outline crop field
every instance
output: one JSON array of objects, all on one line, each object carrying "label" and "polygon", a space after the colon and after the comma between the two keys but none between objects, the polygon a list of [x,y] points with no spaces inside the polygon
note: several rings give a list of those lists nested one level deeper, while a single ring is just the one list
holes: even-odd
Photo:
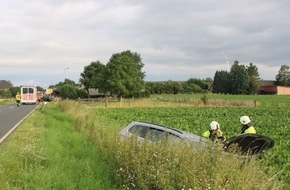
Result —
[{"label": "crop field", "polygon": [[[281,179],[289,183],[290,175],[290,126],[290,96],[234,96],[208,95],[209,102],[219,102],[218,106],[215,104],[208,104],[207,106],[200,104],[200,99],[203,95],[193,96],[171,96],[157,97],[165,101],[180,102],[175,106],[147,107],[140,103],[141,106],[118,106],[106,108],[95,107],[95,114],[106,119],[118,124],[117,130],[119,130],[131,121],[142,121],[155,123],[180,129],[201,135],[204,131],[208,129],[209,124],[213,119],[219,122],[222,130],[228,138],[239,133],[240,129],[239,118],[243,115],[247,115],[251,118],[258,133],[272,138],[275,142],[275,147],[266,152],[263,156],[268,163],[268,170],[277,172]],[[250,104],[245,104],[245,102],[253,102],[255,99],[258,105]],[[181,102],[188,102],[187,106],[179,103]],[[230,101],[234,103],[231,105],[227,104]],[[195,101],[195,105],[190,104]],[[226,102],[224,106],[222,102]]]}]

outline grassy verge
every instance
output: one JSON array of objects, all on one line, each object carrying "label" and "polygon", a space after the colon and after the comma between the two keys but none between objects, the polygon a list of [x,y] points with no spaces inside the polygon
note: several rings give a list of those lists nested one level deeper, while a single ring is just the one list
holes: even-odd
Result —
[{"label": "grassy verge", "polygon": [[15,103],[15,99],[11,99],[13,98],[9,99],[0,99],[0,106],[3,105],[10,104],[11,103]]},{"label": "grassy verge", "polygon": [[221,152],[211,148],[198,148],[194,150],[190,147],[179,144],[173,145],[166,142],[137,144],[134,138],[127,141],[120,140],[118,132],[122,125],[116,120],[100,116],[93,107],[69,101],[63,101],[59,105],[47,104],[45,108],[38,108],[15,132],[11,137],[0,146],[0,189],[101,189],[188,189],[235,189],[239,190],[258,189],[282,189],[283,184],[278,180],[276,176],[265,172],[263,164],[254,159],[248,161],[247,163],[235,156],[222,154]]},{"label": "grassy verge", "polygon": [[198,148],[193,151],[192,147],[184,146],[181,144],[174,145],[163,142],[153,144],[145,142],[140,145],[133,138],[127,141],[121,141],[117,133],[122,125],[115,120],[100,116],[97,111],[92,111],[92,107],[87,107],[77,103],[65,101],[61,103],[61,107],[65,112],[75,115],[75,128],[96,144],[96,147],[102,156],[102,159],[112,173],[110,178],[118,184],[122,184],[123,189],[221,189],[235,189],[239,190],[258,189],[283,189],[283,183],[279,181],[276,175],[266,172],[266,168],[260,160],[252,159],[246,162],[238,157],[231,155],[226,155],[221,152],[211,148]]},{"label": "grassy verge", "polygon": [[46,189],[58,189],[62,190],[67,189],[114,189],[114,186],[110,184],[108,177],[108,172],[103,164],[101,164],[101,159],[94,145],[86,140],[85,136],[75,131],[73,127],[73,118],[65,114],[55,105],[51,104],[47,104],[45,109],[40,108],[34,111],[29,118],[25,120],[23,124],[0,146],[0,189],[10,190],[11,189]]}]

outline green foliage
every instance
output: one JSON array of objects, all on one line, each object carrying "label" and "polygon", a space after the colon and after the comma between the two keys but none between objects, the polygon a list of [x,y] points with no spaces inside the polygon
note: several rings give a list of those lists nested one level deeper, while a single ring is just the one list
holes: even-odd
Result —
[{"label": "green foliage", "polygon": [[183,83],[184,88],[184,92],[187,93],[202,93],[208,90],[208,82],[205,81],[200,79],[190,78],[190,79]]},{"label": "green foliage", "polygon": [[259,80],[260,82],[259,74],[257,66],[252,63],[251,62],[249,66],[245,66],[247,67],[247,71],[249,78],[249,83],[248,94],[256,94],[259,88],[260,83]]},{"label": "green foliage", "polygon": [[[99,116],[107,118],[123,125],[123,126],[132,121],[145,121],[173,127],[198,134],[202,134],[213,119],[219,122],[223,131],[228,138],[239,133],[240,131],[239,117],[243,115],[249,115],[253,122],[258,133],[273,138],[275,142],[274,148],[268,151],[266,155],[269,159],[268,166],[267,166],[270,171],[281,172],[279,177],[285,181],[290,178],[290,165],[284,163],[290,163],[290,156],[288,152],[290,145],[290,129],[288,125],[290,121],[289,117],[290,113],[290,101],[289,96],[233,96],[224,96],[225,101],[226,100],[237,99],[253,100],[256,99],[261,105],[257,107],[174,107],[163,107],[131,108],[124,108],[98,109],[96,112]],[[214,95],[207,95],[209,102],[213,98],[222,98],[223,96]]]},{"label": "green foliage", "polygon": [[74,99],[78,98],[77,89],[76,87],[69,84],[66,84],[59,86],[56,90],[62,98],[69,99]]},{"label": "green foliage", "polygon": [[201,99],[201,100],[205,106],[206,105],[208,104],[208,99],[207,95],[203,95]]},{"label": "green foliage", "polygon": [[211,80],[209,79],[204,80],[191,78],[192,79],[190,79],[186,81],[176,81],[168,80],[170,81],[150,82],[145,82],[146,88],[151,94],[171,94],[190,93],[205,93],[208,91],[208,87],[211,83]]},{"label": "green foliage", "polygon": [[259,77],[258,68],[252,63],[251,62],[249,66],[239,65],[239,61],[235,61],[231,68],[230,72],[224,71],[216,71],[214,78],[213,87],[212,93],[233,94],[256,94],[258,90],[260,78]]},{"label": "green foliage", "polygon": [[[151,144],[147,141],[141,144],[137,143],[136,138],[132,138],[127,141],[120,141],[118,131],[130,122],[134,120],[153,122],[169,126],[173,126],[178,128],[201,132],[207,129],[208,123],[214,118],[221,116],[219,121],[230,129],[236,128],[225,123],[229,122],[238,123],[238,116],[236,121],[230,118],[234,115],[239,115],[236,109],[227,110],[212,108],[173,107],[155,108],[123,108],[96,109],[94,113],[88,113],[86,108],[67,102],[61,105],[65,110],[76,115],[76,124],[77,128],[96,144],[98,149],[101,153],[108,170],[113,171],[111,178],[117,184],[121,184],[124,189],[209,189],[241,189],[245,190],[250,189],[282,189],[282,183],[278,181],[272,170],[268,170],[266,165],[259,160],[253,159],[249,160],[245,163],[243,159],[230,154],[224,154],[217,149],[207,148],[204,147],[193,149],[182,144],[168,144],[167,140]],[[83,114],[80,113],[80,109],[84,109]]]},{"label": "green foliage", "polygon": [[287,65],[282,65],[276,76],[276,85],[289,86],[290,86],[290,75],[289,66]]},{"label": "green foliage", "polygon": [[81,74],[80,82],[83,84],[87,92],[89,88],[99,89],[101,91],[105,89],[104,83],[105,65],[104,65],[99,61],[95,61],[97,62],[93,62],[89,65],[84,67],[84,71]]},{"label": "green foliage", "polygon": [[226,71],[216,71],[214,78],[213,87],[212,91],[213,93],[217,93],[226,94],[231,92],[230,83],[230,74]]},{"label": "green foliage", "polygon": [[11,98],[9,99],[0,99],[0,105],[5,105],[10,104],[15,102],[15,101],[14,97],[13,99]]},{"label": "green foliage", "polygon": [[9,94],[8,92],[7,97],[11,97],[14,98],[18,91],[20,94],[20,87],[11,87],[9,90]]},{"label": "green foliage", "polygon": [[243,65],[239,65],[239,64],[236,60],[235,63],[232,65],[230,73],[231,95],[232,94],[247,94],[247,90],[249,87],[249,76],[247,72],[246,67]]},{"label": "green foliage", "polygon": [[[20,87],[11,87],[9,90],[9,95],[12,97],[16,97],[14,96],[18,93],[20,93]],[[9,96],[8,95],[8,97],[9,97]]]},{"label": "green foliage", "polygon": [[59,84],[54,85],[50,85],[49,88],[55,89],[61,86],[65,85],[69,85],[77,87],[80,86],[74,82],[75,81],[68,79],[66,79],[62,82],[57,83]]},{"label": "green foliage", "polygon": [[55,105],[49,103],[41,112],[38,108],[24,122],[21,126],[16,129],[12,135],[1,144],[0,149],[0,189],[5,190],[45,190],[50,189],[61,190],[84,189],[88,190],[103,189],[117,189],[114,184],[111,184],[109,176],[111,171],[108,171],[106,166],[102,164],[102,155],[96,150],[96,146],[87,140],[84,135],[74,130],[73,125],[73,118],[64,113]]},{"label": "green foliage", "polygon": [[77,89],[77,97],[80,98],[87,98],[88,96],[88,94],[86,90],[82,89]]},{"label": "green foliage", "polygon": [[142,70],[144,64],[142,63],[140,55],[136,52],[134,53],[128,50],[120,53],[113,54],[108,63],[104,65],[99,61],[93,62],[89,65],[84,67],[84,70],[81,74],[80,82],[84,85],[87,92],[89,88],[99,89],[98,90],[103,93],[110,93],[111,95],[115,95],[119,97],[138,97],[145,96],[144,82],[145,74]]},{"label": "green foliage", "polygon": [[105,73],[106,81],[106,91],[108,91],[118,96],[119,97],[127,97],[131,96],[137,92],[140,92],[144,87],[143,74],[140,70],[141,67],[136,60],[135,56],[132,55],[127,52],[123,53],[117,54],[115,54],[112,56],[109,62],[106,66],[106,75]]},{"label": "green foliage", "polygon": [[37,91],[45,91],[45,89],[41,88],[43,87],[37,86],[36,87]]},{"label": "green foliage", "polygon": [[117,58],[115,57],[123,56],[132,58],[135,61],[133,61],[137,66],[138,75],[142,81],[143,79],[144,81],[145,76],[145,72],[142,71],[143,67],[144,67],[144,63],[142,61],[140,54],[139,54],[136,52],[132,52],[130,50],[124,51],[120,53],[114,54],[112,56],[110,60],[111,63],[111,60]]}]

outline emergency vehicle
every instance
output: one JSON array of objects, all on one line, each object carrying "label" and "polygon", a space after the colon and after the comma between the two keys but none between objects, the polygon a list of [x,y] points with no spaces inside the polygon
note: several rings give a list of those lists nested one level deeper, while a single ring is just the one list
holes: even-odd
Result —
[{"label": "emergency vehicle", "polygon": [[22,86],[20,90],[21,98],[21,104],[36,104],[38,100],[37,97],[37,90],[35,86]]}]

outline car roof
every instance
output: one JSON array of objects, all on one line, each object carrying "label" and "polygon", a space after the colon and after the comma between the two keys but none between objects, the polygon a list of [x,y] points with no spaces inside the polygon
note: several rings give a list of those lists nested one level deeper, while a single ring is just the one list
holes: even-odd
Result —
[{"label": "car roof", "polygon": [[134,121],[130,123],[128,129],[135,125],[140,125],[149,127],[153,127],[157,129],[161,129],[172,133],[177,135],[184,139],[198,141],[202,139],[203,140],[207,140],[199,135],[188,132],[174,128],[162,125],[147,122],[139,121]]}]

